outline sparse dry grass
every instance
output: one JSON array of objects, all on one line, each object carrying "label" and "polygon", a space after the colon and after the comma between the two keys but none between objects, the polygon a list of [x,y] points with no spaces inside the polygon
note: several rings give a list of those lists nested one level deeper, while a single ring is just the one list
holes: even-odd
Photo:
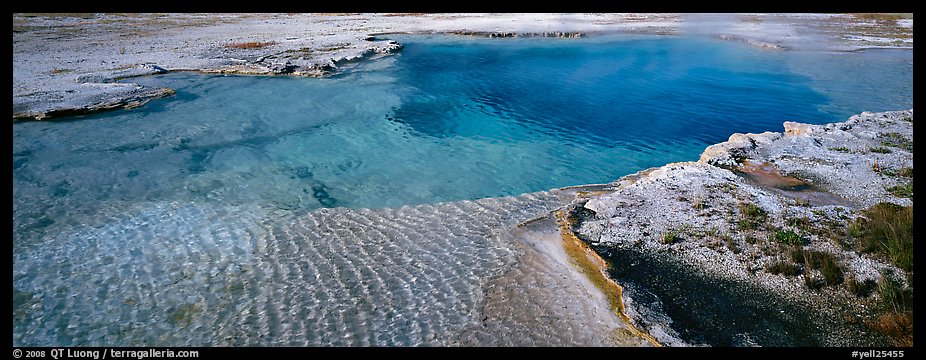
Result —
[{"label": "sparse dry grass", "polygon": [[274,45],[277,43],[274,41],[270,41],[268,42],[251,42],[233,43],[225,45],[226,48],[239,49],[253,49],[262,48]]},{"label": "sparse dry grass", "polygon": [[422,16],[428,14],[426,13],[384,13],[386,14],[382,14],[382,16],[387,17],[394,17],[413,16]]},{"label": "sparse dry grass", "polygon": [[800,267],[797,265],[787,261],[778,259],[774,262],[770,263],[766,268],[767,271],[772,274],[781,274],[785,276],[796,276],[802,274]]},{"label": "sparse dry grass", "polygon": [[879,203],[863,211],[864,218],[857,219],[850,227],[850,233],[860,240],[859,243],[860,251],[868,253],[879,253],[903,270],[913,272],[913,206],[905,207],[890,203]]},{"label": "sparse dry grass", "polygon": [[881,145],[886,146],[894,147],[902,149],[913,152],[913,141],[907,138],[901,134],[896,132],[889,133],[880,133],[878,138],[882,140]]},{"label": "sparse dry grass", "polygon": [[901,19],[908,19],[912,18],[912,14],[894,13],[856,13],[852,14],[855,18],[863,20],[874,20],[891,21],[895,21]]},{"label": "sparse dry grass", "polygon": [[853,273],[850,272],[846,277],[846,282],[847,290],[853,294],[859,297],[866,297],[870,295],[874,290],[876,286],[876,282],[871,279],[867,279],[864,281],[858,281]]},{"label": "sparse dry grass", "polygon": [[911,310],[904,312],[892,312],[884,313],[873,319],[866,322],[869,327],[873,329],[889,336],[894,346],[903,347],[913,347],[913,315]]}]

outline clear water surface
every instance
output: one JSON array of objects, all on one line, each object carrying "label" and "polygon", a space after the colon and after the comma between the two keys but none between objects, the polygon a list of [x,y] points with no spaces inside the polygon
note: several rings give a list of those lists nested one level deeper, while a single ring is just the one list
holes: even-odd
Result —
[{"label": "clear water surface", "polygon": [[347,207],[377,208],[518,194],[577,184],[608,182],[635,171],[676,161],[695,160],[706,146],[726,139],[733,132],[781,131],[782,121],[821,123],[843,120],[856,112],[912,108],[912,51],[874,50],[848,53],[770,51],[713,39],[652,37],[591,39],[501,40],[408,37],[400,39],[407,47],[400,55],[361,66],[335,78],[239,77],[179,73],[130,81],[174,87],[178,95],[133,110],[102,113],[68,121],[19,123],[14,125],[14,185],[14,206],[22,201],[50,204],[79,199],[83,208],[98,202],[174,199],[265,203],[282,208]]},{"label": "clear water surface", "polygon": [[[283,213],[325,208],[382,208],[513,195],[571,185],[608,182],[635,171],[676,161],[696,160],[705,147],[738,132],[781,131],[784,120],[817,123],[840,121],[857,112],[912,109],[912,51],[874,50],[851,52],[778,51],[752,48],[741,43],[698,37],[614,36],[579,39],[491,39],[409,36],[397,38],[406,48],[397,55],[357,65],[332,78],[227,76],[175,73],[129,81],[174,88],[177,96],[153,101],[143,107],[46,122],[13,123],[14,344],[68,344],[69,316],[53,324],[24,325],[55,314],[109,311],[77,300],[113,292],[102,273],[89,293],[63,291],[58,279],[95,276],[94,266],[121,266],[126,275],[147,266],[147,277],[182,261],[211,261],[235,253],[214,238],[230,241],[247,235],[240,230],[258,224],[267,233]],[[103,248],[137,257],[145,251],[167,251],[155,240],[176,235],[186,252],[157,258],[153,266],[105,258]],[[213,235],[198,232],[204,221],[224,223]],[[37,315],[25,315],[32,301],[46,305]],[[171,308],[193,311],[198,308],[179,299]],[[254,244],[233,246],[252,257]],[[123,283],[135,286],[151,279],[126,278]],[[81,251],[84,258],[61,255],[65,251]]]}]

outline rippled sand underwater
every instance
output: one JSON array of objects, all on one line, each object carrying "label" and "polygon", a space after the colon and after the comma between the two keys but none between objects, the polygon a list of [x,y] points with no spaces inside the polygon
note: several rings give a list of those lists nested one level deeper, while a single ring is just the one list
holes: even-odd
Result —
[{"label": "rippled sand underwater", "polygon": [[467,323],[472,321],[488,280],[514,261],[512,246],[499,239],[498,233],[524,219],[542,215],[563,204],[549,192],[522,196],[378,210],[336,208],[289,214],[269,212],[255,207],[216,207],[191,204],[152,203],[54,238],[47,243],[15,254],[14,286],[21,301],[14,306],[14,343],[18,345],[309,345],[441,345],[452,339]]}]

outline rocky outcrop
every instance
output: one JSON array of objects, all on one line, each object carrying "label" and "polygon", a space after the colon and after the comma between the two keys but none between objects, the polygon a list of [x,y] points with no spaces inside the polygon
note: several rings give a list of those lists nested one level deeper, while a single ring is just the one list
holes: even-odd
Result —
[{"label": "rocky outcrop", "polygon": [[708,147],[698,161],[728,169],[739,167],[747,159],[772,163],[782,171],[810,181],[828,191],[843,197],[861,207],[867,207],[882,201],[896,202],[900,205],[910,205],[913,200],[891,196],[886,189],[907,182],[901,177],[888,175],[906,167],[912,168],[913,155],[912,151],[913,109],[906,111],[898,111],[879,113],[866,112],[853,116],[845,122],[819,125],[784,122],[785,133],[733,134],[728,141]]},{"label": "rocky outcrop", "polygon": [[174,90],[166,88],[154,88],[141,86],[136,84],[114,83],[81,83],[68,90],[70,97],[58,103],[49,102],[48,93],[33,93],[24,95],[13,108],[14,118],[32,118],[38,120],[57,117],[76,115],[121,108],[128,109],[139,107],[154,99],[174,95]]},{"label": "rocky outcrop", "polygon": [[[807,335],[808,344],[842,346],[878,343],[878,336],[860,329],[858,317],[874,306],[875,296],[857,297],[848,290],[849,283],[879,282],[888,273],[904,284],[903,271],[882,257],[858,252],[847,226],[862,215],[859,211],[882,201],[905,206],[912,205],[912,185],[909,194],[895,191],[897,185],[912,184],[913,157],[912,150],[913,109],[905,111],[858,114],[845,122],[820,125],[785,122],[784,133],[734,134],[728,141],[708,147],[698,162],[676,163],[634,174],[612,183],[612,192],[579,202],[577,210],[586,214],[575,228],[578,235],[605,253],[634,253],[635,263],[648,258],[671,264],[679,276],[690,276],[752,287],[782,297],[799,308],[812,309],[808,325],[835,329],[828,336]],[[678,342],[658,305],[637,305],[636,326],[647,330],[663,343]],[[834,259],[838,279],[810,265],[791,265],[795,252]],[[801,274],[782,274],[779,266],[794,267]],[[643,296],[631,290],[627,297]],[[615,268],[631,265],[614,263]]]},{"label": "rocky outcrop", "polygon": [[348,44],[324,47],[320,49],[305,48],[299,49],[286,49],[261,56],[253,61],[242,60],[241,63],[235,63],[215,68],[208,68],[200,69],[201,72],[211,73],[260,75],[282,75],[286,74],[298,76],[319,77],[330,75],[338,70],[340,66],[365,60],[394,54],[400,51],[404,46],[393,40],[380,41],[373,37],[367,37],[364,44]]}]

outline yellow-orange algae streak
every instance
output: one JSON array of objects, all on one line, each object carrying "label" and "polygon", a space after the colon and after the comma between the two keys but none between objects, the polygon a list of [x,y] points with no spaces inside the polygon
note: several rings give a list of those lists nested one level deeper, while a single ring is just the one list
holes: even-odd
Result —
[{"label": "yellow-orange algae streak", "polygon": [[631,332],[645,339],[656,346],[663,346],[650,335],[635,328],[626,314],[622,298],[622,288],[605,274],[609,264],[573,233],[572,228],[573,223],[567,216],[565,211],[557,210],[556,215],[560,228],[564,249],[568,256],[573,259],[579,270],[599,289],[604,293],[612,309],[626,324]]}]

